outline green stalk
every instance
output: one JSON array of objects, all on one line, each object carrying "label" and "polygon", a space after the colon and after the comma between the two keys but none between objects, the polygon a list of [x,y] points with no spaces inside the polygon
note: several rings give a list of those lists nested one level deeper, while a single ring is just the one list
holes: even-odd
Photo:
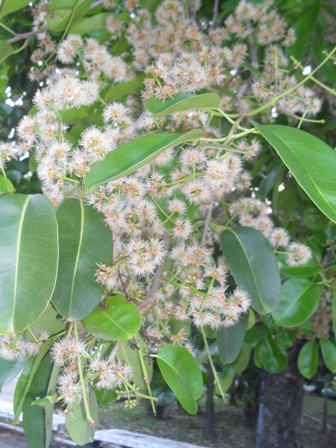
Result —
[{"label": "green stalk", "polygon": [[[85,383],[84,379],[82,366],[80,357],[78,357],[77,362],[80,381],[83,399],[83,401],[86,417],[89,425],[93,425],[94,421],[91,415],[89,405]],[[75,339],[77,343],[78,341],[78,334],[77,325],[75,321],[74,323],[74,329]]]}]

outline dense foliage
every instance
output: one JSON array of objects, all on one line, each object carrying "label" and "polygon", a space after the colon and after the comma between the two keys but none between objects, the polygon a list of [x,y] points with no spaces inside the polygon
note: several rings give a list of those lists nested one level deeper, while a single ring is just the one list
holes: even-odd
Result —
[{"label": "dense foliage", "polygon": [[[249,360],[273,374],[286,368],[288,360],[287,350],[298,337],[305,340],[297,361],[302,374],[309,379],[317,372],[319,346],[327,369],[336,373],[336,349],[330,326],[336,319],[332,304],[335,285],[336,157],[334,150],[335,108],[335,38],[331,26],[336,10],[325,1],[215,1],[213,5],[195,0],[138,1],[44,0],[36,2],[4,0],[0,10],[0,47],[2,98],[1,108],[0,179],[0,384],[10,380],[23,368],[15,393],[14,408],[17,419],[21,413],[29,447],[49,447],[53,406],[64,409],[68,432],[79,445],[92,440],[99,406],[126,396],[126,404],[132,408],[141,397],[150,400],[154,414],[156,399],[152,384],[167,383],[184,409],[195,415],[205,379],[204,366],[210,363],[217,391],[223,398],[235,376],[246,370]],[[38,421],[42,432],[34,431]]]}]

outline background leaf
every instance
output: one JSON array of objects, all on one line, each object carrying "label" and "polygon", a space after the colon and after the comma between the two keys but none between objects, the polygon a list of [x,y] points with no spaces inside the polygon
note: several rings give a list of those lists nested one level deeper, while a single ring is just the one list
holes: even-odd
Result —
[{"label": "background leaf", "polygon": [[55,366],[52,362],[49,354],[46,354],[39,365],[32,380],[30,387],[23,404],[23,426],[25,434],[25,438],[30,448],[49,448],[51,439],[52,429],[53,411],[54,407],[53,403],[43,408],[31,404],[38,397],[43,397],[47,395],[54,395],[56,390],[56,385],[59,371],[59,367]]},{"label": "background leaf", "polygon": [[[143,341],[141,341],[136,345],[140,348],[133,347],[128,343],[121,343],[120,349],[118,351],[118,358],[123,361],[127,364],[132,366],[133,380],[137,388],[139,388],[140,392],[147,393],[148,391],[147,384],[150,384],[153,374],[153,364],[148,358],[148,356],[145,356],[149,351],[147,347]],[[143,371],[141,366],[140,355],[142,357],[144,364],[147,379],[145,380]],[[141,349],[142,355],[141,355],[140,351]]]},{"label": "background leaf", "polygon": [[0,198],[0,311],[0,333],[20,332],[35,322],[46,308],[54,289],[57,274],[58,252],[58,230],[54,211],[50,202],[43,195],[7,195]]},{"label": "background leaf", "polygon": [[292,127],[279,125],[268,125],[264,126],[254,123],[255,127],[267,141],[271,144],[293,175],[299,184],[319,209],[330,219],[336,223],[336,178],[335,174],[336,158],[336,153],[331,147],[316,137],[301,130]]},{"label": "background leaf", "polygon": [[315,340],[311,340],[304,345],[301,349],[298,356],[298,368],[301,374],[305,377],[309,379],[313,377],[317,371],[318,363],[318,346]]},{"label": "background leaf", "polygon": [[2,358],[0,358],[0,393],[2,388],[2,387],[8,383],[17,376],[19,372],[20,372],[24,365],[25,360],[23,356],[17,360],[10,361]]},{"label": "background leaf", "polygon": [[67,413],[65,421],[67,430],[72,439],[79,445],[84,445],[89,443],[93,441],[94,436],[97,422],[98,418],[98,405],[95,393],[92,389],[89,394],[89,403],[90,413],[94,421],[93,425],[90,425],[87,420],[83,403],[73,403],[72,406],[73,411],[68,413]]},{"label": "background leaf", "polygon": [[329,340],[320,338],[319,341],[320,343],[323,360],[326,366],[332,373],[336,373],[336,350],[335,343]]},{"label": "background leaf", "polygon": [[272,374],[277,373],[283,370],[287,367],[288,361],[288,357],[285,349],[274,339],[270,336],[268,336],[259,343],[258,351],[259,359],[262,365],[266,371]]},{"label": "background leaf", "polygon": [[321,287],[317,284],[305,279],[294,279],[290,279],[281,286],[280,295],[280,300],[278,306],[271,312],[277,324],[289,327],[293,327],[299,325],[308,319],[314,312],[318,304],[321,292]]},{"label": "background leaf", "polygon": [[82,321],[87,331],[97,337],[108,340],[127,340],[134,336],[140,328],[141,324],[141,316],[137,306],[129,302],[123,297],[112,296],[103,301],[105,302]]},{"label": "background leaf", "polygon": [[276,307],[280,297],[280,276],[276,258],[266,238],[259,232],[253,228],[243,227],[236,227],[238,228],[224,230],[221,235],[221,247],[235,281],[238,286],[247,291],[251,299],[253,308],[260,313],[264,314]]},{"label": "background leaf", "polygon": [[203,384],[201,372],[197,362],[186,348],[171,344],[168,344],[161,348],[157,356],[157,362],[160,370],[165,380],[174,393],[176,397],[182,406],[188,413],[193,415],[196,414],[198,408],[196,400],[202,395]]},{"label": "background leaf", "polygon": [[183,143],[199,139],[203,131],[195,129],[185,134],[171,133],[161,133],[142,136],[127,143],[113,150],[107,155],[105,159],[95,165],[88,174],[85,179],[85,185],[87,190],[91,192],[100,185],[109,181],[116,180],[133,172],[150,162],[162,152],[165,150]]},{"label": "background leaf", "polygon": [[14,187],[10,180],[2,175],[0,175],[0,195],[14,192]]},{"label": "background leaf", "polygon": [[59,249],[60,253],[58,274],[56,286],[52,299],[53,304],[61,314],[69,320],[80,320],[87,316],[98,304],[103,292],[104,288],[95,281],[95,274],[98,263],[112,264],[112,237],[111,232],[103,222],[103,216],[90,206],[84,204],[80,198],[68,198],[61,205],[56,213],[59,229]]},{"label": "background leaf", "polygon": [[198,110],[220,108],[220,97],[214,93],[204,93],[199,95],[191,94],[178,94],[166,100],[162,100],[152,99],[145,102],[144,106],[149,113],[155,117],[159,117],[182,112],[189,110]]},{"label": "background leaf", "polygon": [[218,349],[219,355],[223,363],[227,364],[233,362],[238,356],[242,346],[246,332],[247,325],[248,319],[248,313],[245,314],[234,326],[220,329],[217,334],[217,339]]}]

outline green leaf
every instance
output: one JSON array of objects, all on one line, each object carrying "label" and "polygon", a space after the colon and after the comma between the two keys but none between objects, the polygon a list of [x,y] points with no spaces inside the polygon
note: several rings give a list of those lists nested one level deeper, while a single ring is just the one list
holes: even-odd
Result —
[{"label": "green leaf", "polygon": [[231,386],[236,375],[236,371],[234,367],[232,366],[226,366],[221,373],[218,378],[221,386],[221,391],[216,383],[215,388],[215,392],[217,395],[221,395],[221,392],[227,392],[227,391],[230,387]]},{"label": "green leaf", "polygon": [[292,127],[277,125],[268,125],[264,126],[254,123],[255,127],[268,142],[272,145],[291,172],[299,184],[319,209],[330,219],[336,223],[336,179],[334,167],[336,166],[336,153],[332,148],[322,141],[314,136],[303,131]]},{"label": "green leaf", "polygon": [[235,281],[238,286],[247,291],[251,299],[253,308],[263,315],[276,307],[280,296],[280,276],[276,258],[266,238],[258,231],[252,228],[244,227],[236,227],[238,228],[225,230],[221,235],[221,247]]},{"label": "green leaf", "polygon": [[75,23],[83,17],[89,9],[92,3],[92,0],[83,0],[57,1],[59,0],[49,3],[47,20],[47,24],[51,31],[58,32],[65,30],[69,26],[73,23]]},{"label": "green leaf", "polygon": [[285,349],[276,342],[271,336],[268,336],[262,340],[259,345],[259,349],[258,353],[260,362],[267,372],[272,374],[277,373],[283,370],[287,367],[288,361],[288,357]]},{"label": "green leaf", "polygon": [[309,43],[311,43],[311,37],[315,27],[317,21],[319,16],[319,0],[314,2],[309,2],[309,6],[301,12],[297,21],[293,26],[295,32],[296,38],[295,43],[287,48],[287,54],[295,56],[296,58],[300,58],[303,52]]},{"label": "green leaf", "polygon": [[56,213],[59,229],[59,249],[60,253],[58,277],[52,301],[60,314],[70,320],[80,320],[87,316],[98,304],[105,288],[95,282],[95,276],[98,263],[112,264],[112,233],[104,224],[102,215],[90,206],[84,204],[80,198],[68,198],[61,205]]},{"label": "green leaf", "polygon": [[136,77],[129,81],[122,82],[114,85],[108,90],[104,96],[105,100],[114,100],[122,97],[128,95],[133,94],[143,89],[144,85],[143,82],[145,77],[141,74],[136,76]]},{"label": "green leaf", "polygon": [[303,213],[303,220],[305,225],[312,230],[316,231],[325,229],[328,223],[328,221],[326,217],[315,207],[311,205],[307,205],[304,210]]},{"label": "green leaf", "polygon": [[36,0],[3,0],[1,8],[0,17],[1,18],[6,16],[7,15],[17,11],[23,8],[29,4],[30,3],[32,3]]},{"label": "green leaf", "polygon": [[8,44],[5,40],[0,40],[0,63],[3,63],[6,58],[12,54],[15,50],[12,45]]},{"label": "green leaf", "polygon": [[146,110],[155,117],[159,117],[191,110],[206,110],[215,109],[220,107],[220,97],[214,93],[205,93],[197,95],[191,94],[178,94],[166,100],[162,100],[152,99],[143,103]]},{"label": "green leaf", "polygon": [[15,189],[13,185],[10,180],[2,175],[0,175],[0,195],[11,193],[13,193]]},{"label": "green leaf", "polygon": [[[119,359],[132,367],[133,379],[135,386],[143,393],[147,393],[148,389],[147,385],[150,383],[153,375],[153,363],[144,354],[148,354],[148,349],[143,341],[141,341],[134,348],[127,343],[121,343],[120,348],[117,355]],[[142,359],[145,371],[144,373],[141,366],[141,359]]]},{"label": "green leaf", "polygon": [[99,13],[101,14],[96,14],[90,17],[87,17],[79,21],[70,28],[69,34],[76,34],[81,35],[88,34],[93,31],[104,29],[106,28],[106,19],[111,15],[108,13]]},{"label": "green leaf", "polygon": [[35,374],[38,369],[40,365],[42,360],[46,354],[53,342],[55,341],[56,337],[54,337],[47,340],[41,347],[36,357],[31,356],[27,359],[26,363],[17,383],[15,388],[13,404],[14,412],[14,422],[17,423],[20,415],[22,411],[24,402],[29,391]]},{"label": "green leaf", "polygon": [[30,387],[23,404],[23,427],[27,443],[30,448],[49,448],[51,440],[53,412],[54,407],[52,403],[45,407],[32,406],[33,402],[39,397],[43,397],[47,395],[54,395],[56,390],[56,385],[59,371],[59,367],[54,365],[51,360],[49,354],[46,353],[35,374]]},{"label": "green leaf", "polygon": [[249,362],[252,348],[247,344],[243,343],[241,350],[238,356],[235,361],[231,364],[235,369],[236,373],[239,374],[244,371],[247,367]]},{"label": "green leaf", "polygon": [[47,305],[54,290],[57,272],[58,254],[58,235],[57,224],[54,211],[50,202],[43,195],[7,195],[0,198],[0,297],[0,333],[21,332],[36,321],[43,312]]},{"label": "green leaf", "polygon": [[168,344],[161,348],[157,356],[157,360],[160,371],[168,385],[170,387],[183,408],[190,414],[195,415],[198,409],[196,400],[199,399],[202,393],[203,386],[202,375],[197,362],[186,348],[171,344]]},{"label": "green leaf", "polygon": [[88,192],[92,192],[100,185],[107,182],[115,180],[132,173],[143,166],[149,163],[165,150],[170,148],[190,141],[199,139],[202,134],[202,130],[196,129],[185,134],[171,133],[161,133],[142,136],[127,143],[113,150],[107,155],[105,159],[95,165],[88,174],[85,179],[85,186]]},{"label": "green leaf", "polygon": [[289,327],[293,327],[301,324],[311,316],[315,310],[318,304],[321,292],[321,286],[306,279],[299,279],[295,278],[287,281],[281,286],[280,295],[280,300],[278,306],[271,312],[277,324]]},{"label": "green leaf", "polygon": [[217,332],[217,337],[218,351],[221,359],[224,364],[232,363],[238,356],[240,352],[244,339],[246,331],[248,319],[248,313],[244,313],[246,314],[240,319],[238,323],[231,327],[223,328]]},{"label": "green leaf", "polygon": [[315,340],[311,340],[304,345],[301,349],[298,356],[298,368],[301,374],[305,377],[309,379],[313,377],[317,371],[318,363],[318,346]]},{"label": "green leaf", "polygon": [[336,338],[336,289],[334,289],[333,295],[332,312],[332,323],[334,335]]},{"label": "green leaf", "polygon": [[297,277],[301,278],[312,277],[320,273],[322,269],[320,264],[318,263],[316,259],[313,258],[303,266],[292,266],[282,265],[280,269],[281,274],[283,274],[290,277]]},{"label": "green leaf", "polygon": [[250,346],[254,347],[268,334],[269,330],[267,326],[260,323],[258,323],[255,325],[250,329],[246,332],[245,341]]},{"label": "green leaf", "polygon": [[336,373],[336,348],[335,343],[331,342],[330,340],[324,339],[319,339],[322,355],[323,360],[326,366],[332,373]]},{"label": "green leaf", "polygon": [[118,396],[115,391],[116,390],[106,389],[101,389],[97,390],[96,388],[95,393],[99,404],[104,405],[115,402],[118,398]]},{"label": "green leaf", "polygon": [[0,358],[0,392],[2,388],[2,387],[8,383],[18,375],[18,374],[21,370],[23,368],[25,359],[23,357],[19,359],[11,361]]},{"label": "green leaf", "polygon": [[134,336],[140,328],[141,324],[141,316],[137,306],[129,302],[123,297],[112,296],[106,299],[102,304],[83,320],[83,323],[87,331],[97,337],[107,340],[127,340]]},{"label": "green leaf", "polygon": [[72,404],[72,412],[67,413],[65,421],[67,430],[72,439],[79,445],[84,445],[89,443],[93,441],[95,431],[98,418],[98,405],[95,393],[92,389],[89,394],[89,403],[90,413],[94,422],[91,424],[88,422],[83,403],[76,403]]}]

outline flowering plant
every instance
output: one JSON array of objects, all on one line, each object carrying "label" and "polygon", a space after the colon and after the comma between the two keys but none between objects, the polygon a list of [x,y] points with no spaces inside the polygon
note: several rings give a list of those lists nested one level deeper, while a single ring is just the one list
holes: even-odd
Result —
[{"label": "flowering plant", "polygon": [[[328,233],[332,234],[336,215],[333,170],[336,155],[326,143],[299,128],[324,124],[317,116],[323,105],[316,86],[331,95],[334,91],[315,77],[319,70],[335,60],[335,48],[328,52],[318,66],[303,75],[300,62],[288,56],[298,36],[268,0],[258,3],[243,1],[220,18],[216,7],[211,21],[200,16],[201,1],[164,0],[156,7],[141,7],[136,0],[92,2],[41,1],[33,5],[33,30],[29,38],[36,35],[37,45],[31,54],[30,80],[39,83],[33,98],[33,108],[18,124],[13,142],[1,142],[0,255],[3,262],[0,268],[1,357],[16,371],[27,356],[14,401],[16,417],[23,413],[28,443],[33,447],[49,445],[51,427],[38,443],[29,426],[32,403],[41,422],[46,420],[57,402],[65,413],[68,432],[78,444],[92,440],[97,416],[97,401],[113,401],[124,395],[132,408],[140,397],[150,400],[155,413],[155,401],[150,384],[155,366],[187,412],[195,415],[203,387],[201,368],[196,357],[204,347],[220,394],[225,397],[220,375],[226,364],[232,364],[241,352],[254,350],[256,362],[273,372],[285,368],[288,340],[283,344],[273,337],[280,327],[298,327],[311,317],[318,303],[322,283],[330,288],[330,280],[322,276],[321,255],[314,244],[306,245],[297,229],[286,230],[285,214],[278,205],[281,191],[289,192],[294,177],[321,212]],[[43,194],[15,194],[5,171],[10,159],[27,157],[33,158]],[[251,338],[255,321],[269,327],[262,337]],[[269,364],[270,352],[275,349],[282,354],[276,368]],[[82,432],[74,422],[82,415]],[[235,365],[235,375],[247,366]],[[6,41],[9,48],[15,43],[15,37]],[[243,343],[247,328],[250,343]],[[290,279],[282,282],[280,273]],[[308,293],[310,305],[304,306]]]}]

